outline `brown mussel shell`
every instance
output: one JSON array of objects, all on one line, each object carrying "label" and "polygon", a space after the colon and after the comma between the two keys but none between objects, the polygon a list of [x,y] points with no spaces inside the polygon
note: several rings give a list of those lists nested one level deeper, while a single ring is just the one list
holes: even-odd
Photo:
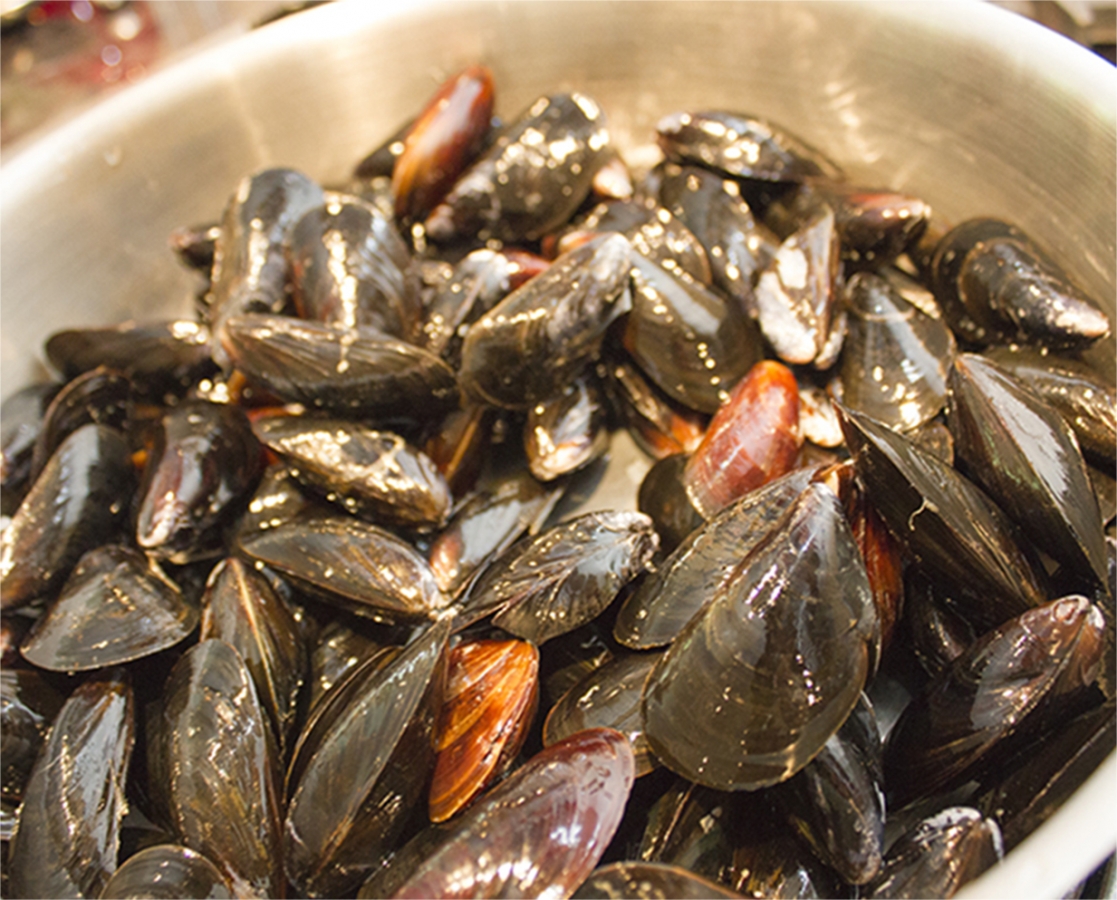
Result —
[{"label": "brown mussel shell", "polygon": [[[391,894],[397,898],[518,896],[531,897],[569,896],[594,869],[619,825],[634,777],[634,761],[627,739],[611,729],[597,728],[582,731],[545,749],[475,801],[443,834],[433,849]],[[406,846],[399,855],[407,857]]]},{"label": "brown mussel shell", "polygon": [[707,900],[711,898],[738,898],[742,896],[722,886],[696,875],[681,867],[662,863],[635,861],[624,861],[602,866],[593,872],[572,896],[576,900],[605,900],[622,897],[638,900]]},{"label": "brown mussel shell", "polygon": [[[121,822],[126,811],[125,788],[134,740],[134,703],[130,679],[124,670],[114,668],[77,687],[61,708],[28,780],[17,826],[9,845],[8,868],[12,897],[96,897],[117,866]],[[67,810],[65,827],[59,827],[59,810]]]},{"label": "brown mussel shell", "polygon": [[806,488],[816,473],[816,467],[795,470],[763,487],[748,493],[685,538],[664,562],[660,563],[624,601],[618,613],[613,633],[618,642],[633,649],[646,649],[663,646],[673,641],[692,617],[717,593],[752,549],[763,539]]},{"label": "brown mussel shell", "polygon": [[217,867],[203,855],[180,845],[162,844],[145,848],[124,861],[105,885],[99,897],[108,900],[230,900],[235,896],[227,879]]},{"label": "brown mussel shell", "polygon": [[339,419],[322,419],[303,416],[276,415],[256,419],[252,428],[259,440],[290,466],[294,477],[350,512],[364,515],[382,524],[412,526],[441,526],[448,517],[453,499],[447,482],[429,457],[398,434]]},{"label": "brown mussel shell", "polygon": [[653,752],[666,766],[684,777],[720,790],[756,789],[783,781],[807,765],[854,708],[879,651],[879,626],[863,562],[837,498],[827,486],[809,484],[773,530],[750,552],[676,638],[649,677],[644,696],[645,733]]},{"label": "brown mussel shell", "polygon": [[5,610],[23,605],[40,596],[48,595],[60,587],[84,552],[112,540],[123,522],[135,480],[129,448],[123,435],[114,429],[90,423],[73,432],[53,454],[0,538],[0,604]]},{"label": "brown mussel shell", "polygon": [[328,602],[340,605],[348,611],[385,623],[414,623],[430,617],[449,602],[438,586],[428,563],[411,545],[386,530],[350,517],[330,515],[296,519],[242,540],[242,552],[290,577]]},{"label": "brown mussel shell", "polygon": [[859,479],[876,511],[914,559],[937,578],[966,592],[958,596],[974,619],[990,628],[1044,601],[1035,573],[1017,544],[1014,527],[1004,513],[975,485],[949,465],[920,449],[910,440],[868,417],[843,409],[843,427]]},{"label": "brown mussel shell", "polygon": [[471,325],[463,345],[460,378],[463,389],[479,401],[510,409],[524,409],[558,395],[566,384],[586,368],[597,353],[609,324],[628,307],[626,291],[632,253],[628,241],[618,234],[604,234],[556,259],[549,268],[518,288]]},{"label": "brown mussel shell", "polygon": [[291,317],[255,313],[231,318],[224,329],[223,341],[237,369],[250,379],[287,401],[347,417],[381,421],[396,418],[422,422],[433,420],[457,406],[459,394],[454,373],[441,359],[427,351],[364,326],[343,329]]},{"label": "brown mussel shell", "polygon": [[1071,595],[1027,611],[982,636],[951,663],[904,710],[888,737],[884,759],[885,778],[890,801],[897,804],[952,788],[1002,760],[1045,723],[1050,724],[1070,711],[1097,676],[1102,650],[1103,616],[1087,598]]},{"label": "brown mussel shell", "polygon": [[637,511],[589,512],[518,543],[501,555],[482,573],[457,612],[459,629],[495,612],[494,624],[514,635],[540,645],[597,617],[613,600],[621,588],[645,568],[659,544],[650,519]]},{"label": "brown mussel shell", "polygon": [[265,576],[239,557],[228,557],[215,566],[208,579],[202,601],[202,612],[199,639],[203,641],[212,638],[223,640],[238,651],[251,675],[261,705],[273,730],[281,759],[291,741],[299,693],[307,676],[307,651],[295,619],[287,605],[276,593]]},{"label": "brown mussel shell", "polygon": [[223,640],[209,639],[198,643],[179,658],[165,685],[155,739],[148,744],[149,766],[160,790],[165,792],[165,806],[170,822],[182,843],[210,859],[225,875],[237,896],[279,897],[284,885],[280,852],[282,806],[278,781],[278,761],[269,722],[258,700],[249,671],[237,651]]},{"label": "brown mussel shell", "polygon": [[974,354],[958,355],[950,375],[950,403],[948,418],[959,468],[988,493],[1034,543],[1073,573],[1086,575],[1077,587],[1080,591],[1105,582],[1106,558],[1101,520],[1087,471],[1071,428],[1058,413],[994,363]]},{"label": "brown mussel shell", "polygon": [[160,652],[185,640],[198,624],[198,610],[152,559],[128,545],[110,544],[87,552],[78,563],[55,600],[49,605],[21,646],[23,657],[41,668],[62,672],[86,671],[121,664]]},{"label": "brown mussel shell", "polygon": [[635,760],[635,777],[642,777],[657,767],[643,734],[641,702],[645,682],[661,653],[619,655],[590,672],[569,690],[551,709],[543,723],[543,746],[549,746],[587,728],[602,727],[613,728],[626,736],[632,746]]},{"label": "brown mussel shell", "polygon": [[291,882],[311,897],[338,897],[353,891],[392,851],[426,792],[434,761],[433,730],[444,687],[449,621],[444,620],[432,623],[381,666],[372,658],[338,688],[346,688],[346,702],[334,708],[319,740],[302,752],[309,753],[291,793],[285,827],[283,859]]},{"label": "brown mussel shell", "polygon": [[430,791],[429,813],[431,822],[442,822],[452,817],[506,770],[523,746],[537,706],[539,690],[539,650],[526,641],[479,640],[460,644],[449,655],[445,696],[439,714],[434,740],[437,755]]}]

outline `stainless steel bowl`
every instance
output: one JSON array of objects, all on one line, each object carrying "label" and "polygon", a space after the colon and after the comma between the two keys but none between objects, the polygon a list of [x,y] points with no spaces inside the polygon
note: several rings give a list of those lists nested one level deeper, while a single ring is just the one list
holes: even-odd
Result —
[{"label": "stainless steel bowl", "polygon": [[[342,181],[355,162],[417,109],[443,78],[470,63],[485,62],[495,73],[498,110],[513,115],[541,93],[576,88],[599,100],[622,149],[638,159],[659,116],[678,109],[724,107],[771,117],[831,154],[857,178],[921,195],[949,222],[980,214],[1012,219],[1050,249],[1114,314],[1117,79],[1113,67],[1069,41],[1011,13],[979,3],[481,2],[378,4],[344,0],[295,15],[185,61],[110,99],[3,160],[0,205],[0,376],[5,394],[40,374],[42,341],[57,328],[187,312],[192,282],[172,258],[165,242],[173,227],[215,219],[240,176],[266,165],[291,165],[326,183]],[[965,896],[1057,897],[1083,877],[1117,846],[1117,756],[1112,755],[1070,801],[996,869],[964,889]],[[618,497],[630,493],[635,472],[616,471]],[[1097,353],[1112,374],[1113,341]]]}]

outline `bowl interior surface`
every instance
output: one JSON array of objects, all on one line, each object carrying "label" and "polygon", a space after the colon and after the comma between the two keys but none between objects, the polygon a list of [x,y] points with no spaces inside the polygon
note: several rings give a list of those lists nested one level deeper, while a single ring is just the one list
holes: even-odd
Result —
[{"label": "bowl interior surface", "polygon": [[[859,181],[919,194],[949,223],[984,214],[1009,219],[1030,233],[1114,316],[1117,228],[1117,79],[1111,66],[1076,45],[1017,16],[980,3],[614,2],[484,2],[380,4],[343,0],[278,21],[227,45],[212,48],[110,98],[63,126],[8,153],[1,170],[0,379],[5,394],[44,375],[42,341],[57,328],[189,314],[195,280],[173,260],[166,238],[178,226],[216,221],[240,177],[273,164],[298,168],[327,185],[342,184],[356,162],[417,111],[442,80],[470,63],[485,63],[495,73],[497,113],[511,119],[541,94],[577,89],[599,101],[621,152],[637,166],[654,162],[654,125],[661,116],[682,109],[727,109],[767,116],[825,151]],[[1113,755],[1076,797],[994,871],[965,889],[968,896],[1055,896],[1081,878],[1117,844],[1117,764]],[[1114,352],[1111,340],[1094,355],[1112,376]]]}]

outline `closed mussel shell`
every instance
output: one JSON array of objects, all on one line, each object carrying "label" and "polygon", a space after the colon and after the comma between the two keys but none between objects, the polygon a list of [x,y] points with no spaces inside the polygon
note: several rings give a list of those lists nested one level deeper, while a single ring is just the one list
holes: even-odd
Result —
[{"label": "closed mussel shell", "polygon": [[977,637],[971,624],[959,614],[947,596],[942,596],[932,580],[913,565],[905,574],[904,595],[904,618],[914,656],[926,672],[933,677],[954,661]]},{"label": "closed mussel shell", "polygon": [[338,706],[304,764],[290,799],[285,826],[283,857],[290,880],[310,897],[337,897],[354,890],[395,847],[427,790],[434,760],[433,731],[444,685],[449,621],[433,622],[381,666],[375,658],[353,673],[346,703]]},{"label": "closed mussel shell", "polygon": [[842,411],[843,427],[859,478],[871,503],[909,553],[937,578],[966,591],[958,595],[975,620],[990,628],[1044,601],[1035,574],[1018,545],[1014,525],[983,491],[951,467],[884,425],[852,411]]},{"label": "closed mussel shell", "polygon": [[644,373],[671,398],[691,409],[707,413],[715,412],[735,385],[762,355],[761,341],[752,322],[737,305],[686,276],[677,276],[640,255],[634,255],[632,262],[633,304],[624,329],[624,345]]},{"label": "closed mussel shell", "polygon": [[5,397],[0,408],[0,514],[13,515],[30,485],[32,457],[46,410],[61,387],[58,383],[46,382],[28,386]]},{"label": "closed mussel shell", "polygon": [[200,853],[180,845],[163,844],[145,848],[123,862],[106,884],[100,897],[113,900],[231,900],[235,895],[227,879],[213,863]]},{"label": "closed mussel shell", "polygon": [[846,300],[850,315],[839,371],[842,404],[900,431],[907,431],[934,417],[946,403],[946,380],[955,351],[953,337],[945,323],[927,316],[911,305],[883,278],[871,272],[858,272],[850,279],[846,287]]},{"label": "closed mussel shell", "polygon": [[651,466],[641,481],[637,497],[637,505],[639,510],[651,517],[660,540],[660,551],[669,555],[694,531],[707,521],[694,506],[687,494],[682,482],[682,474],[689,458],[685,453],[679,453],[659,460]]},{"label": "closed mussel shell", "polygon": [[[126,812],[125,787],[134,739],[134,705],[130,678],[118,668],[79,685],[63,705],[28,780],[16,830],[10,841],[8,863],[11,895],[21,897],[96,897],[117,866],[121,822]],[[59,810],[67,810],[66,827],[59,827]]]},{"label": "closed mussel shell", "polygon": [[[1105,583],[1106,559],[1101,519],[1087,471],[1071,428],[1058,413],[994,363],[972,354],[962,354],[956,359],[950,377],[950,402],[948,422],[954,438],[958,467],[987,492],[1037,546],[1074,572],[1092,573],[1094,584]],[[1087,591],[1092,585],[1088,574],[1078,588]]]},{"label": "closed mussel shell", "polygon": [[897,804],[952,788],[982,770],[997,765],[1041,728],[1070,713],[1097,676],[1103,645],[1103,617],[1087,598],[1071,595],[1027,611],[982,636],[933,679],[905,709],[889,735],[885,750],[884,767],[889,800]]},{"label": "closed mussel shell", "polygon": [[656,862],[627,861],[614,863],[599,868],[592,873],[573,895],[574,900],[606,900],[619,897],[634,898],[638,900],[704,900],[708,898],[734,898],[742,896],[714,882],[698,876],[681,867]]},{"label": "closed mussel shell", "polygon": [[369,629],[360,627],[368,620],[343,616],[333,616],[319,631],[309,661],[309,694],[307,708],[312,716],[319,700],[336,684],[344,680],[351,671],[385,646],[377,637],[368,633]]},{"label": "closed mussel shell", "polygon": [[6,609],[19,606],[59,588],[83,553],[113,539],[126,513],[134,480],[128,444],[120,431],[90,423],[73,432],[53,454],[0,538],[0,604]]},{"label": "closed mussel shell", "polygon": [[14,669],[6,665],[0,669],[0,757],[2,764],[0,771],[0,792],[4,799],[18,803],[22,797],[27,778],[56,716],[66,698],[40,673],[30,668]]},{"label": "closed mussel shell", "polygon": [[645,682],[660,653],[619,655],[588,674],[565,694],[549,711],[543,727],[543,744],[549,746],[585,728],[608,727],[625,734],[633,748],[637,777],[648,774],[656,765],[643,734],[643,724],[640,706]]},{"label": "closed mussel shell", "polygon": [[595,380],[583,376],[567,386],[554,398],[539,403],[529,409],[524,426],[524,443],[529,467],[533,475],[541,481],[548,482],[582,468],[605,453],[608,448],[607,411],[602,393]]},{"label": "closed mussel shell", "polygon": [[693,531],[622,603],[614,628],[614,636],[618,642],[634,649],[646,649],[666,645],[675,639],[687,623],[730,577],[741,562],[778,522],[811,481],[817,470],[802,467],[742,497],[703,526]]},{"label": "closed mussel shell", "polygon": [[602,235],[556,259],[549,268],[508,295],[472,325],[463,344],[460,377],[463,389],[480,401],[505,408],[524,409],[559,394],[571,379],[584,370],[598,351],[609,323],[628,308],[625,293],[632,254],[628,240],[617,234]]},{"label": "closed mussel shell", "polygon": [[637,853],[642,861],[676,865],[704,878],[728,883],[732,877],[734,852],[739,842],[744,808],[750,805],[748,796],[715,790],[677,776],[649,806]]},{"label": "closed mussel shell", "polygon": [[659,544],[650,519],[637,511],[589,512],[516,544],[498,558],[482,574],[459,609],[457,627],[461,628],[495,611],[494,624],[516,636],[539,644],[575,629],[598,616],[614,599],[621,588],[645,568]]},{"label": "closed mussel shell", "polygon": [[653,671],[644,690],[645,733],[654,754],[669,768],[687,778],[721,790],[755,789],[788,779],[814,757],[854,708],[879,648],[879,626],[864,565],[837,498],[828,487],[815,483],[806,488],[775,528],[755,547],[675,640]]},{"label": "closed mussel shell", "polygon": [[435,419],[457,406],[459,394],[454,373],[437,355],[364,326],[343,329],[291,317],[254,313],[231,318],[224,329],[223,342],[236,367],[251,380],[288,401],[345,416],[381,420],[397,418],[421,422]]},{"label": "closed mussel shell", "polygon": [[440,526],[448,516],[453,499],[448,484],[429,457],[398,434],[339,419],[321,419],[302,416],[275,415],[258,419],[252,425],[257,438],[291,467],[294,477],[352,512],[362,513],[385,524]]},{"label": "closed mussel shell", "polygon": [[449,602],[439,588],[428,563],[411,545],[386,530],[350,517],[329,515],[295,519],[241,541],[243,552],[287,575],[325,600],[363,616],[391,624],[422,621]]},{"label": "closed mussel shell", "polygon": [[115,665],[148,656],[181,642],[193,632],[198,622],[198,611],[152,559],[128,545],[112,544],[89,551],[83,556],[58,595],[36,623],[20,649],[25,658],[41,668],[64,672],[84,671]]},{"label": "closed mussel shell", "polygon": [[605,372],[604,386],[620,419],[625,423],[634,440],[644,451],[657,460],[677,454],[687,454],[693,451],[701,441],[708,422],[708,417],[671,399],[648,379],[630,359],[614,359],[603,364]]},{"label": "closed mussel shell", "polygon": [[268,719],[261,707],[247,667],[237,651],[222,640],[208,639],[192,647],[175,664],[165,686],[155,737],[148,745],[150,769],[164,776],[165,808],[180,842],[211,859],[222,871],[237,895],[277,896],[283,887],[280,853],[281,804],[278,761]]},{"label": "closed mussel shell", "polygon": [[294,617],[285,603],[275,592],[265,576],[237,557],[229,557],[219,563],[210,574],[203,597],[200,639],[218,638],[237,650],[249,670],[261,705],[273,730],[281,759],[289,745],[300,690],[306,678],[307,652]]}]

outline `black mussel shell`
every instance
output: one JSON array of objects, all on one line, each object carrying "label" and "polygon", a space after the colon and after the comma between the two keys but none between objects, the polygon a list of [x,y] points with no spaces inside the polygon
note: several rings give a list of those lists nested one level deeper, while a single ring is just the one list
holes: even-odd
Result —
[{"label": "black mussel shell", "polygon": [[574,900],[593,900],[622,897],[644,900],[705,900],[709,898],[734,898],[742,896],[723,886],[694,874],[684,868],[663,863],[628,861],[614,863],[597,868],[573,894]]},{"label": "black mussel shell", "polygon": [[947,378],[955,352],[954,338],[944,322],[927,316],[911,305],[883,278],[871,272],[857,272],[846,285],[846,303],[850,313],[839,368],[840,389],[839,398],[844,406],[877,420],[899,431],[908,431],[935,417],[946,406]]},{"label": "black mussel shell", "polygon": [[7,610],[58,590],[84,552],[113,540],[125,518],[135,479],[128,442],[118,430],[90,423],[73,432],[55,451],[0,538],[0,605]]},{"label": "black mussel shell", "polygon": [[891,845],[878,877],[865,887],[863,896],[877,900],[888,898],[951,897],[964,885],[1001,860],[1003,856],[1003,845],[999,829],[994,821],[984,817],[975,809],[964,807],[950,807],[921,822]]},{"label": "black mussel shell", "polygon": [[659,544],[650,519],[639,512],[590,512],[555,526],[532,538],[525,538],[498,557],[484,570],[457,611],[459,630],[495,612],[494,624],[514,635],[539,644],[572,630],[595,618],[613,601],[620,589],[647,565]]},{"label": "black mussel shell", "polygon": [[926,228],[932,213],[929,205],[920,198],[885,189],[868,188],[841,183],[830,182],[817,185],[815,189],[834,210],[844,258],[854,265],[877,266],[898,256],[919,240]]},{"label": "black mussel shell", "polygon": [[604,114],[595,101],[579,92],[540,97],[502,131],[488,150],[465,172],[426,221],[426,231],[435,242],[467,237],[514,242],[532,241],[564,225],[589,194],[596,171],[605,164],[610,141]]},{"label": "black mussel shell", "polygon": [[444,686],[447,645],[450,633],[449,620],[432,623],[407,646],[380,664],[372,658],[337,688],[345,692],[345,703],[336,704],[320,738],[296,754],[308,754],[291,794],[285,826],[284,855],[288,878],[309,896],[338,897],[353,891],[395,848],[427,790],[434,763],[433,729]]},{"label": "black mussel shell", "polygon": [[351,671],[385,646],[379,635],[370,634],[368,628],[361,628],[368,621],[357,617],[336,616],[324,623],[316,637],[309,659],[309,694],[306,705],[307,710],[312,714],[318,702],[332,687],[345,679]]},{"label": "black mussel shell", "polygon": [[641,256],[634,256],[632,269],[633,303],[624,329],[624,345],[648,378],[673,399],[691,409],[707,413],[714,413],[728,396],[733,387],[762,355],[761,341],[752,322],[736,304],[696,282],[673,274]]},{"label": "black mussel shell", "polygon": [[807,765],[854,708],[879,648],[879,624],[864,564],[837,497],[827,486],[815,483],[805,489],[775,528],[753,549],[684,628],[648,678],[644,700],[645,733],[653,752],[667,767],[691,780],[722,790],[755,789],[785,780]]},{"label": "black mussel shell", "polygon": [[905,574],[904,595],[904,617],[913,654],[928,675],[934,676],[949,665],[976,640],[977,635],[972,624],[959,613],[949,596],[942,596],[932,579],[920,571],[918,566],[911,566]]},{"label": "black mussel shell", "polygon": [[[121,822],[126,811],[125,788],[134,740],[134,702],[129,676],[121,669],[109,671],[78,686],[59,712],[46,743],[28,779],[16,830],[10,841],[8,867],[12,897],[96,897],[117,866]],[[60,828],[60,812],[65,810],[65,825]]]},{"label": "black mussel shell", "polygon": [[817,855],[850,884],[864,884],[876,875],[880,867],[884,849],[885,800],[883,789],[882,746],[876,716],[868,697],[863,694],[858,704],[842,726],[826,743],[818,755],[799,773],[776,789],[777,802]]},{"label": "black mussel shell", "polygon": [[540,402],[528,410],[524,428],[524,445],[530,471],[539,481],[548,482],[582,468],[607,452],[610,440],[607,425],[607,411],[601,390],[592,378],[582,377],[563,388],[560,394],[549,400]]},{"label": "black mussel shell", "polygon": [[134,391],[160,400],[166,395],[180,395],[201,380],[216,373],[217,369],[210,355],[210,331],[204,325],[188,320],[171,320],[141,323],[125,323],[114,327],[59,331],[52,334],[45,343],[44,353],[51,364],[68,381],[83,373],[102,366],[122,374],[130,380]]},{"label": "black mussel shell", "polygon": [[232,318],[226,323],[223,340],[234,363],[252,382],[258,383],[285,400],[345,416],[378,421],[396,418],[422,422],[432,420],[456,407],[459,395],[454,373],[441,359],[425,350],[363,326],[341,329],[292,317],[261,314],[248,314]]},{"label": "black mussel shell", "polygon": [[192,399],[172,408],[165,414],[157,442],[148,459],[141,488],[136,527],[136,543],[155,556],[179,564],[218,553],[223,529],[243,511],[263,471],[263,454],[246,415],[239,407]]},{"label": "black mussel shell", "polygon": [[656,764],[644,738],[640,705],[645,681],[659,658],[659,653],[620,655],[590,672],[568,691],[550,710],[543,725],[543,744],[549,746],[585,728],[608,727],[624,733],[632,746],[635,760],[635,776],[639,777],[652,771]]},{"label": "black mussel shell", "polygon": [[124,861],[105,885],[100,896],[106,900],[186,900],[230,900],[235,896],[227,879],[213,863],[200,853],[179,845],[161,844],[145,848]]},{"label": "black mussel shell", "polygon": [[717,791],[676,776],[650,805],[646,814],[646,822],[635,854],[643,861],[679,866],[694,874],[713,881],[728,882],[732,877],[734,851],[739,841],[745,795]]},{"label": "black mussel shell", "polygon": [[1036,575],[1017,544],[1014,525],[983,491],[950,466],[922,450],[910,440],[866,416],[842,410],[843,427],[858,475],[872,504],[892,532],[927,572],[959,589],[959,602],[965,602],[968,616],[990,628],[1044,601]]},{"label": "black mussel shell", "polygon": [[386,623],[422,621],[447,605],[448,599],[439,588],[428,563],[411,545],[386,530],[350,517],[328,515],[296,519],[250,537],[242,537],[243,552],[283,573],[329,602],[338,604],[349,611]]},{"label": "black mussel shell", "polygon": [[293,226],[286,241],[294,303],[299,317],[345,328],[368,326],[404,340],[414,339],[421,314],[417,288],[404,276],[411,258],[406,246],[393,224],[373,207],[358,198],[340,195],[303,214]]},{"label": "black mussel shell", "polygon": [[66,699],[41,673],[29,668],[15,669],[5,667],[0,669],[0,770],[0,794],[6,799],[17,803],[21,800],[28,776],[57,714]]},{"label": "black mussel shell", "polygon": [[1101,519],[1087,471],[1071,428],[1058,413],[995,364],[975,355],[962,353],[955,361],[950,377],[950,403],[947,421],[954,439],[958,468],[984,489],[1036,545],[1073,572],[1085,575],[1078,590],[1087,590],[1093,584],[1105,583],[1106,559]]},{"label": "black mussel shell", "polygon": [[287,306],[287,266],[285,240],[296,222],[307,212],[323,203],[324,193],[320,186],[301,172],[286,168],[271,168],[241,179],[226,207],[216,241],[210,301],[213,358],[224,368],[229,361],[223,333],[229,318],[251,312],[280,313]]},{"label": "black mussel shell", "polygon": [[[660,538],[660,551],[669,555],[694,531],[705,524],[706,520],[692,503],[682,483],[682,475],[689,458],[688,454],[680,453],[662,459],[653,464],[641,481],[637,497],[637,508],[650,517]],[[649,575],[649,579],[654,579],[655,575]]]},{"label": "black mussel shell", "polygon": [[888,737],[883,761],[889,800],[897,804],[950,789],[985,769],[998,765],[1022,742],[1031,740],[1040,728],[1070,714],[1097,676],[1103,645],[1104,620],[1097,608],[1087,598],[1071,595],[1027,611],[982,636],[951,663],[904,710]]},{"label": "black mussel shell", "polygon": [[692,531],[622,604],[614,628],[614,636],[619,643],[634,649],[645,649],[663,646],[673,641],[691,619],[724,585],[747,555],[779,521],[805,489],[817,472],[816,467],[795,470],[765,486],[747,494],[706,523]]},{"label": "black mussel shell", "polygon": [[175,664],[164,688],[155,739],[148,744],[149,767],[160,791],[165,792],[165,804],[172,826],[183,844],[204,855],[220,868],[238,896],[280,897],[284,885],[280,855],[281,821],[278,762],[268,720],[258,700],[249,672],[238,652],[222,640],[207,639],[192,647]]},{"label": "black mussel shell", "polygon": [[168,237],[168,245],[184,266],[201,274],[208,280],[210,276],[214,259],[217,239],[220,233],[220,224],[215,222],[194,225],[177,226]]},{"label": "black mussel shell", "polygon": [[0,511],[4,515],[13,515],[30,485],[32,456],[43,421],[45,411],[62,385],[55,383],[43,383],[29,386],[5,398],[0,411]]},{"label": "black mussel shell", "polygon": [[237,524],[237,541],[246,540],[258,532],[266,531],[291,520],[318,506],[325,510],[329,508],[324,504],[318,504],[306,494],[291,474],[289,467],[279,462],[265,469],[257,488],[244,513]]},{"label": "black mussel shell", "polygon": [[540,657],[540,676],[545,707],[553,706],[579,682],[595,669],[607,663],[617,655],[617,647],[603,627],[599,618],[582,627],[548,642]]},{"label": "black mussel shell", "polygon": [[601,363],[598,369],[604,371],[604,386],[616,415],[626,426],[633,439],[644,451],[657,460],[668,456],[692,453],[701,442],[709,417],[672,400],[646,377],[625,353],[625,359],[616,359]]},{"label": "black mussel shell", "polygon": [[453,499],[447,482],[429,457],[398,434],[339,419],[326,419],[282,415],[261,417],[252,424],[257,438],[291,467],[293,476],[352,513],[362,513],[380,523],[410,526],[441,526],[448,517]]},{"label": "black mussel shell", "polygon": [[179,588],[152,559],[128,545],[111,544],[89,551],[81,558],[55,600],[46,609],[22,644],[21,652],[27,660],[44,669],[63,672],[85,671],[121,664],[160,652],[186,639],[198,624],[198,609],[184,598]]},{"label": "black mussel shell", "polygon": [[200,641],[214,638],[223,640],[237,650],[249,670],[261,705],[273,730],[281,759],[293,737],[292,732],[300,690],[307,676],[307,652],[298,624],[287,605],[272,588],[267,578],[249,564],[236,557],[228,557],[215,566],[208,579],[202,602]]},{"label": "black mussel shell", "polygon": [[585,369],[598,351],[609,323],[627,309],[626,289],[632,253],[628,241],[618,234],[604,234],[558,258],[548,269],[512,292],[471,326],[462,348],[461,381],[463,389],[480,401],[507,408],[523,409],[559,394],[568,382]]},{"label": "black mussel shell", "polygon": [[822,177],[837,180],[841,174],[838,166],[800,139],[770,122],[751,115],[719,111],[672,113],[657,124],[657,141],[669,159],[682,163],[692,162],[731,176],[779,182],[799,182],[809,178]]}]

